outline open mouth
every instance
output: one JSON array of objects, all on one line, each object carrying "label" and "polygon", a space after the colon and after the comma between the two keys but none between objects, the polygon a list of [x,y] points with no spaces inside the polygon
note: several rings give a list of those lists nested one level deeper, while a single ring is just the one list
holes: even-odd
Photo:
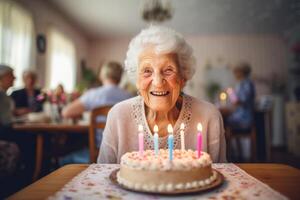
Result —
[{"label": "open mouth", "polygon": [[171,92],[167,91],[151,91],[150,94],[154,96],[166,96]]}]

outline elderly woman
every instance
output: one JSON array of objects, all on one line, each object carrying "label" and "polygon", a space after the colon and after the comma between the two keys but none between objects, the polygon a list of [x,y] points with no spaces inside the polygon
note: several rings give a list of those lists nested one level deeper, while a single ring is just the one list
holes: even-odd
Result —
[{"label": "elderly woman", "polygon": [[19,150],[18,146],[14,143],[6,140],[10,140],[7,134],[12,134],[11,131],[10,125],[12,121],[13,103],[12,99],[6,95],[6,91],[12,86],[15,78],[13,72],[12,68],[4,64],[0,64],[0,181],[2,182],[8,174],[13,172],[16,168],[19,155]]},{"label": "elderly woman", "polygon": [[191,48],[186,42],[182,36],[169,28],[157,26],[151,26],[144,30],[132,40],[129,46],[125,63],[125,68],[129,75],[135,82],[140,95],[117,104],[109,112],[98,159],[98,163],[120,163],[120,159],[123,154],[129,151],[138,150],[138,124],[143,126],[145,149],[153,149],[153,131],[154,125],[158,125],[159,129],[159,148],[167,148],[167,141],[168,135],[167,128],[168,124],[172,124],[174,131],[174,148],[180,148],[180,125],[184,122],[185,144],[186,149],[196,149],[197,141],[197,124],[201,121],[203,128],[203,150],[210,154],[214,162],[226,162],[225,156],[226,152],[223,123],[221,115],[213,105],[205,101],[199,100],[187,95],[182,92],[187,80],[191,79],[194,72],[194,59]]},{"label": "elderly woman", "polygon": [[15,77],[13,73],[13,69],[10,67],[6,65],[2,64],[0,64],[0,125],[1,127],[6,126],[7,126],[12,122],[13,118],[13,113],[14,105],[13,101],[6,93],[9,88],[12,87],[15,79]]}]

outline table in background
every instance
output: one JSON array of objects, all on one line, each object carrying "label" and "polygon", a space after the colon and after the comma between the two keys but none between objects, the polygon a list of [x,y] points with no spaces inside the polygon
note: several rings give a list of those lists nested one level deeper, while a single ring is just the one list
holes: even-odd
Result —
[{"label": "table in background", "polygon": [[89,125],[70,124],[66,124],[60,123],[62,124],[54,123],[24,123],[20,124],[15,124],[13,125],[13,129],[21,133],[23,132],[26,133],[32,133],[36,134],[36,149],[35,168],[33,178],[33,180],[37,180],[38,176],[39,177],[42,165],[43,157],[43,152],[44,134],[53,133],[67,133],[65,134],[80,133],[87,134],[89,129]]},{"label": "table in background", "polygon": [[[298,199],[299,197],[300,174],[300,170],[286,165],[280,164],[238,164],[236,165],[245,171],[252,176],[265,183],[274,189],[292,199]],[[67,165],[55,171],[23,189],[20,191],[9,197],[9,199],[44,199],[54,194],[58,191],[67,183],[74,177],[89,166],[88,164],[70,164],[72,165]]]}]

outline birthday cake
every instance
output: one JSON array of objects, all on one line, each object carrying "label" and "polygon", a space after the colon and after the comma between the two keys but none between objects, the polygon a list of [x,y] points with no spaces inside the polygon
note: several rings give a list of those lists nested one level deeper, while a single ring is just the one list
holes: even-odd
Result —
[{"label": "birthday cake", "polygon": [[117,179],[118,183],[130,189],[152,192],[172,192],[172,191],[189,189],[205,187],[213,183],[217,177],[217,173],[211,168],[212,161],[208,153],[202,152],[200,157],[197,156],[197,151],[187,150],[174,150],[172,161],[169,158],[169,150],[160,149],[157,156],[152,149],[144,151],[142,157],[138,151],[128,152],[121,157],[121,167],[117,174]]}]

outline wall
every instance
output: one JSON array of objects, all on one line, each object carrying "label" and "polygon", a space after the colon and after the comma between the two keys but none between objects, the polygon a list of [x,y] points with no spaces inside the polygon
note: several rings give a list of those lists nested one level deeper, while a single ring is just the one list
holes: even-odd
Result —
[{"label": "wall", "polygon": [[[287,73],[287,57],[288,51],[285,41],[277,35],[229,35],[227,36],[213,35],[211,36],[187,36],[187,41],[192,45],[197,62],[196,74],[187,86],[186,91],[192,95],[201,98],[205,98],[204,86],[205,88],[205,69],[208,64],[215,68],[229,66],[241,60],[249,62],[252,66],[253,70],[253,77],[255,80],[258,95],[267,94],[271,93],[269,82],[274,72],[278,74],[277,80],[285,80]],[[124,63],[127,49],[131,38],[127,37],[122,38],[105,40],[100,39],[93,41],[89,49],[88,65],[91,67],[96,68],[105,60],[113,59]],[[220,78],[225,74],[219,73]]]},{"label": "wall", "polygon": [[[29,10],[32,14],[34,22],[36,35],[39,34],[43,34],[47,35],[47,32],[50,27],[54,27],[60,31],[73,41],[75,45],[77,58],[76,63],[77,68],[78,72],[80,72],[79,68],[81,60],[86,58],[87,54],[88,42],[84,34],[73,22],[69,20],[58,10],[46,1],[42,0],[43,1],[21,0],[14,0],[18,3],[25,8]],[[35,60],[36,58],[36,68],[39,75],[39,83],[42,87],[45,85],[46,75],[46,53],[42,54],[36,53]]]}]

